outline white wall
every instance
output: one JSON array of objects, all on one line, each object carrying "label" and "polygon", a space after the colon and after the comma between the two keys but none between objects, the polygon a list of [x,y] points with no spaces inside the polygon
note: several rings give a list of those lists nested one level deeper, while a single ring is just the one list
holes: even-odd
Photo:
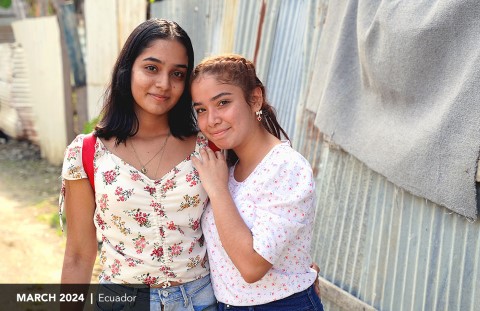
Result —
[{"label": "white wall", "polygon": [[122,46],[128,36],[135,27],[146,19],[146,13],[147,3],[143,0],[85,0],[86,55],[87,87],[88,117],[90,120],[98,116],[103,104],[103,94],[109,82],[114,64]]},{"label": "white wall", "polygon": [[29,74],[29,82],[31,90],[31,98],[36,127],[38,132],[39,142],[43,157],[53,164],[62,164],[64,151],[67,144],[67,137],[68,131],[66,123],[65,98],[60,31],[56,15],[22,20],[12,23],[15,40],[23,46]]}]

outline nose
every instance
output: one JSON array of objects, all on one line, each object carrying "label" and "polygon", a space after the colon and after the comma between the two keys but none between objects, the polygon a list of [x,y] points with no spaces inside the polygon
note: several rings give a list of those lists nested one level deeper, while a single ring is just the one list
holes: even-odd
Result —
[{"label": "nose", "polygon": [[219,113],[215,110],[217,109],[211,109],[208,113],[208,125],[211,127],[213,127],[221,122],[221,119]]},{"label": "nose", "polygon": [[155,82],[155,86],[164,90],[165,90],[170,88],[170,78],[168,74],[161,73],[156,76]]}]

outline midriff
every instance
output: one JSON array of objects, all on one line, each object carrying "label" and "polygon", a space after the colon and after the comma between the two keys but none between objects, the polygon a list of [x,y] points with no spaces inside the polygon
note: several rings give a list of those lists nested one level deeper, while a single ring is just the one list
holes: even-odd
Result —
[{"label": "midriff", "polygon": [[[162,288],[167,287],[165,288],[176,286],[178,286],[184,284],[180,282],[170,281],[168,285],[167,284],[166,282],[162,284],[154,285],[149,286],[152,288]],[[165,286],[166,285],[168,286]]]}]

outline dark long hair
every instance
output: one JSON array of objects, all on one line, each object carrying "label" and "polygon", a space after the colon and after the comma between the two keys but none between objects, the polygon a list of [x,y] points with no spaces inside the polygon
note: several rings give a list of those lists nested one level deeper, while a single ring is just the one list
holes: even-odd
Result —
[{"label": "dark long hair", "polygon": [[175,40],[181,43],[186,48],[188,59],[188,65],[184,90],[178,102],[168,113],[168,119],[171,135],[182,139],[197,133],[196,120],[192,108],[189,80],[193,67],[194,53],[191,41],[187,33],[175,22],[162,19],[149,19],[135,28],[126,41],[114,66],[110,84],[105,93],[105,99],[100,121],[95,128],[95,135],[107,139],[116,136],[116,145],[125,142],[127,138],[136,135],[140,123],[134,111],[134,100],[131,88],[131,75],[133,65],[138,55],[156,39]]},{"label": "dark long hair", "polygon": [[[203,74],[213,75],[219,82],[234,85],[241,88],[247,103],[250,105],[253,99],[253,91],[258,87],[261,89],[263,100],[261,107],[262,114],[262,118],[261,122],[263,127],[270,133],[279,139],[283,136],[289,141],[289,138],[287,134],[277,121],[275,110],[266,99],[266,94],[264,85],[257,76],[254,64],[250,61],[239,55],[233,54],[223,54],[204,59],[201,63],[196,66],[192,73],[191,83],[196,79]],[[227,161],[231,166],[239,159],[233,150],[228,150]]]}]

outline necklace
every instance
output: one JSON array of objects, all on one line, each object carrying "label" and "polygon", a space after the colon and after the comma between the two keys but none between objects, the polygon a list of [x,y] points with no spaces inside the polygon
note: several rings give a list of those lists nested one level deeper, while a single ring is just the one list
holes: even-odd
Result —
[{"label": "necklace", "polygon": [[[159,153],[163,151],[165,147],[169,137],[170,137],[170,133],[169,133],[166,138],[162,146],[156,154],[148,161],[144,164],[141,161],[134,147],[133,141],[131,141],[131,146],[135,156],[138,162],[140,163],[141,167],[140,171],[144,174],[146,174],[148,171],[146,167]],[[162,154],[163,156],[163,153]]]},{"label": "necklace", "polygon": [[158,171],[160,164],[162,161],[164,153],[166,148],[165,149],[168,138],[169,140],[170,135],[171,134],[169,134],[166,139],[164,144],[162,148],[162,153],[161,153],[159,161],[155,172],[154,179],[156,179]]}]

